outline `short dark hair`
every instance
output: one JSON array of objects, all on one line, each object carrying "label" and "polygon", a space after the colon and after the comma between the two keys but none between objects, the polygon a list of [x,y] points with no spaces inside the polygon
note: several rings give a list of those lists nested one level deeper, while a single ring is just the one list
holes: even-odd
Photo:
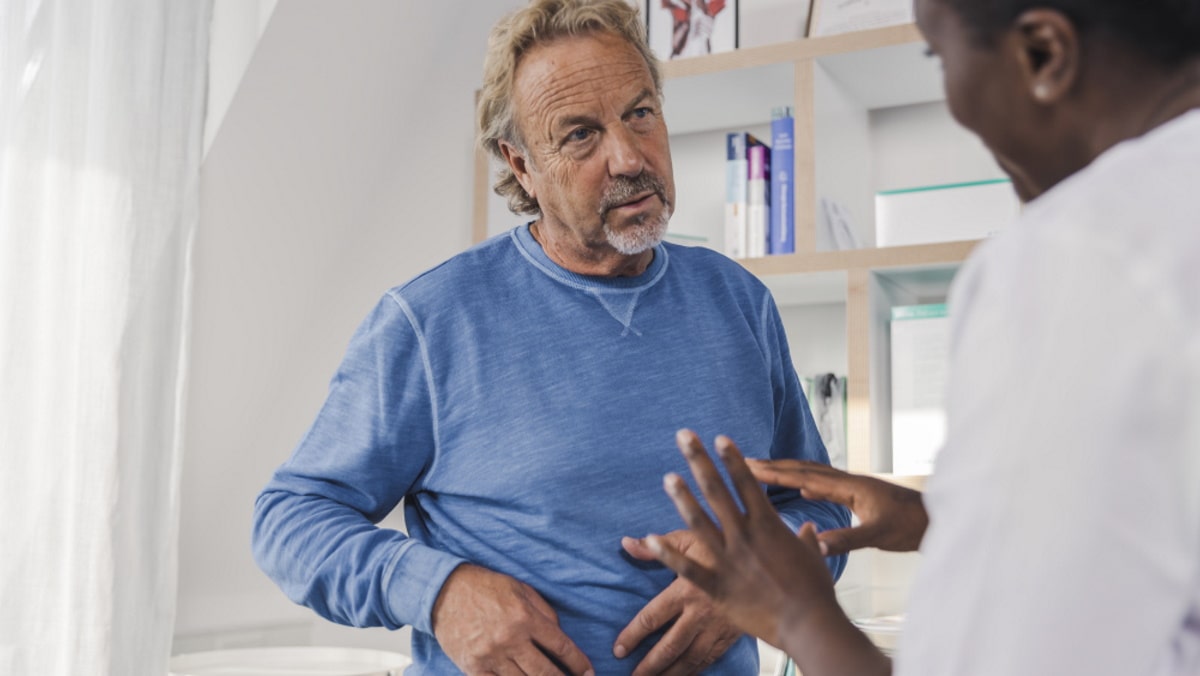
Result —
[{"label": "short dark hair", "polygon": [[1006,28],[1022,13],[1030,9],[1043,8],[1059,11],[1070,19],[1083,34],[1100,34],[1123,42],[1130,48],[1167,66],[1175,66],[1200,53],[1200,0],[1022,0],[942,0],[962,17],[983,41],[989,41]]}]

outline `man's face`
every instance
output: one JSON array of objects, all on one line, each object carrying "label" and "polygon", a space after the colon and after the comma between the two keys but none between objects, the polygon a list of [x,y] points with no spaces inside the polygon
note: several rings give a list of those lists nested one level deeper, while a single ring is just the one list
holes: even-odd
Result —
[{"label": "man's face", "polygon": [[1001,167],[1012,176],[1015,185],[1025,200],[1041,189],[1031,185],[1030,171],[1038,164],[1038,130],[1028,108],[1022,105],[1022,75],[1007,36],[1000,36],[994,44],[983,44],[970,29],[958,12],[940,0],[915,0],[916,20],[931,49],[941,60],[948,108],[958,122],[977,135],[995,156]]},{"label": "man's face", "polygon": [[618,37],[602,34],[561,38],[526,52],[517,68],[514,91],[515,118],[526,145],[524,171],[515,170],[525,190],[537,199],[542,213],[542,230],[569,237],[572,246],[590,250],[609,248],[630,256],[654,247],[665,234],[674,201],[674,186],[667,131],[651,74],[637,50]]}]

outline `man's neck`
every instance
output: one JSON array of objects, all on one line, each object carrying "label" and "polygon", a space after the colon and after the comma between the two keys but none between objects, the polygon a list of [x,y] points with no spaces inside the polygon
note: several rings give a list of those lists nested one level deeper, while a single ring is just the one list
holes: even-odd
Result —
[{"label": "man's neck", "polygon": [[550,259],[559,266],[575,274],[598,277],[633,277],[643,274],[654,259],[654,247],[638,254],[629,255],[623,254],[606,244],[599,246],[589,247],[548,233],[540,220],[530,225],[530,233]]}]

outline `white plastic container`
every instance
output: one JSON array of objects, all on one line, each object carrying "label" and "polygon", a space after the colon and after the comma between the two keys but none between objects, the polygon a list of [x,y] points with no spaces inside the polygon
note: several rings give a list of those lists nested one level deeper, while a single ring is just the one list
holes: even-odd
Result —
[{"label": "white plastic container", "polygon": [[1020,211],[1020,202],[1007,178],[985,181],[880,192],[876,196],[876,239],[878,247],[924,244],[986,238],[998,232],[1016,219]]}]

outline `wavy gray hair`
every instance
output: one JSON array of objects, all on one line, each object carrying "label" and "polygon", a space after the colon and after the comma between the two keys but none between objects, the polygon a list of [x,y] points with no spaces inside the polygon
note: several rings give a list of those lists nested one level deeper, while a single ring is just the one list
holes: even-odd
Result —
[{"label": "wavy gray hair", "polygon": [[[535,46],[561,37],[606,32],[620,37],[636,48],[650,71],[657,95],[662,96],[660,65],[647,44],[644,22],[637,10],[624,0],[532,0],[528,6],[509,15],[495,26],[490,35],[484,65],[483,83],[477,105],[478,143],[488,154],[504,162],[499,143],[506,142],[526,153],[526,147],[515,119],[512,98],[516,69],[523,55]],[[524,190],[505,162],[498,173],[494,191],[505,198],[511,211],[518,214],[540,214],[539,202]]]}]

